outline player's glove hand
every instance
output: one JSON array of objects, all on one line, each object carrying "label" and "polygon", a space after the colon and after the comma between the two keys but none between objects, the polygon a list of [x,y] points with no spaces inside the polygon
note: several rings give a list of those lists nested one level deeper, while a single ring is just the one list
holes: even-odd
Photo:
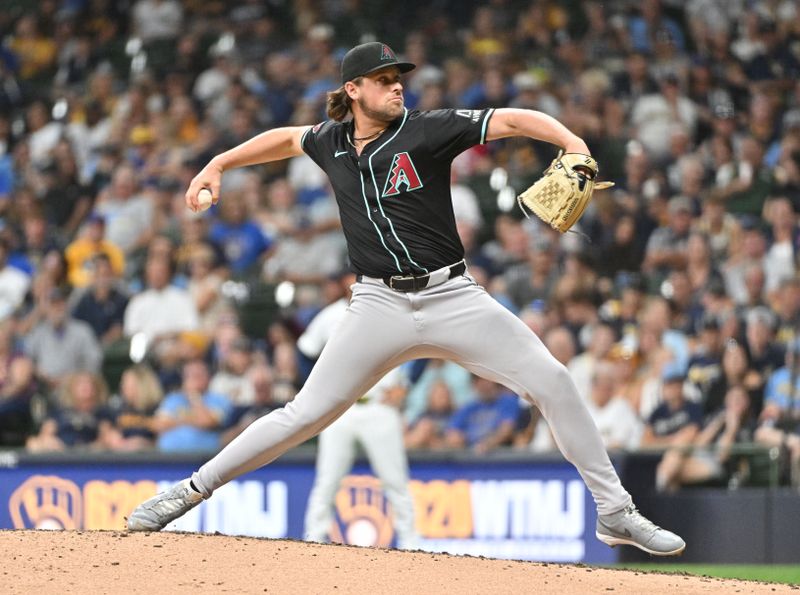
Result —
[{"label": "player's glove hand", "polygon": [[551,227],[563,233],[569,230],[580,217],[589,204],[594,190],[600,190],[614,186],[613,182],[595,182],[599,167],[592,156],[579,153],[564,153],[560,151],[542,177],[520,195],[517,200],[527,217],[526,207]]}]

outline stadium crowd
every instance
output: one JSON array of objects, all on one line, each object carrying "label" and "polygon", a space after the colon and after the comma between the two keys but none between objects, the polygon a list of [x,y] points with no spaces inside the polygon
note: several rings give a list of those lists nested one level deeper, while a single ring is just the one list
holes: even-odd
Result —
[{"label": "stadium crowd", "polygon": [[[384,39],[418,67],[403,79],[408,109],[511,107],[536,109],[555,116],[586,140],[614,189],[598,194],[575,233],[560,235],[519,213],[514,196],[542,174],[556,148],[518,138],[475,147],[455,159],[452,178],[454,210],[471,275],[534,330],[572,374],[610,449],[664,448],[656,480],[660,489],[729,477],[738,467],[731,446],[752,442],[779,448],[788,468],[800,466],[800,279],[798,272],[800,188],[800,14],[791,0],[660,0],[443,2],[356,0],[198,2],[194,0],[43,0],[37,3],[7,2],[0,19],[0,442],[38,452],[78,447],[120,450],[216,450],[255,418],[291,400],[313,365],[295,344],[320,308],[347,295],[350,278],[336,207],[325,176],[308,157],[225,173],[220,204],[199,216],[185,208],[183,194],[191,178],[213,156],[272,126],[315,124],[324,119],[325,92],[338,87],[338,64],[346,49],[364,40]],[[545,421],[513,394],[448,362],[416,361],[405,367],[410,381],[403,406],[409,449],[469,448],[480,454],[501,446],[542,451],[554,448]]]}]

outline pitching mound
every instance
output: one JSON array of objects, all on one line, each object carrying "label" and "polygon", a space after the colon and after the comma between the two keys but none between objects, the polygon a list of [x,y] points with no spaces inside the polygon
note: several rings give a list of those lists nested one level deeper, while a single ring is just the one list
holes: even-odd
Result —
[{"label": "pitching mound", "polygon": [[298,542],[190,534],[100,532],[0,531],[0,545],[3,561],[0,577],[0,593],[189,593],[213,592],[301,594],[328,593],[358,594],[479,593],[551,593],[560,595],[608,592],[637,594],[648,593],[692,594],[717,592],[732,593],[789,593],[789,586],[673,575],[652,574],[574,566],[520,562]]}]

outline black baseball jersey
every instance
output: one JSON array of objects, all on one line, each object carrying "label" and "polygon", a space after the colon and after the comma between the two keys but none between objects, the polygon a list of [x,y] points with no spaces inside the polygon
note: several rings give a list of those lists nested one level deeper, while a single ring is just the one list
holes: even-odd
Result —
[{"label": "black baseball jersey", "polygon": [[404,110],[404,114],[389,125],[380,137],[366,145],[359,156],[349,141],[353,134],[353,122],[326,121],[311,128],[301,138],[302,149],[327,173],[333,187],[354,272],[374,277],[397,275],[421,275],[457,262],[464,257],[464,249],[457,234],[450,193],[450,169],[452,160],[466,149],[485,142],[488,123],[494,110],[448,110],[422,112]]}]

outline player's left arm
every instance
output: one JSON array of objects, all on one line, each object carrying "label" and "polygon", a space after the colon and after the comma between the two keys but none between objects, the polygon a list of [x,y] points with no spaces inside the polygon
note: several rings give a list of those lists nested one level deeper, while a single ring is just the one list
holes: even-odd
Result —
[{"label": "player's left arm", "polygon": [[491,115],[487,128],[486,141],[518,136],[522,136],[551,143],[562,148],[568,153],[575,153],[590,154],[588,147],[582,139],[573,133],[564,125],[553,117],[538,111],[525,109],[509,108],[501,108],[495,110]]}]

